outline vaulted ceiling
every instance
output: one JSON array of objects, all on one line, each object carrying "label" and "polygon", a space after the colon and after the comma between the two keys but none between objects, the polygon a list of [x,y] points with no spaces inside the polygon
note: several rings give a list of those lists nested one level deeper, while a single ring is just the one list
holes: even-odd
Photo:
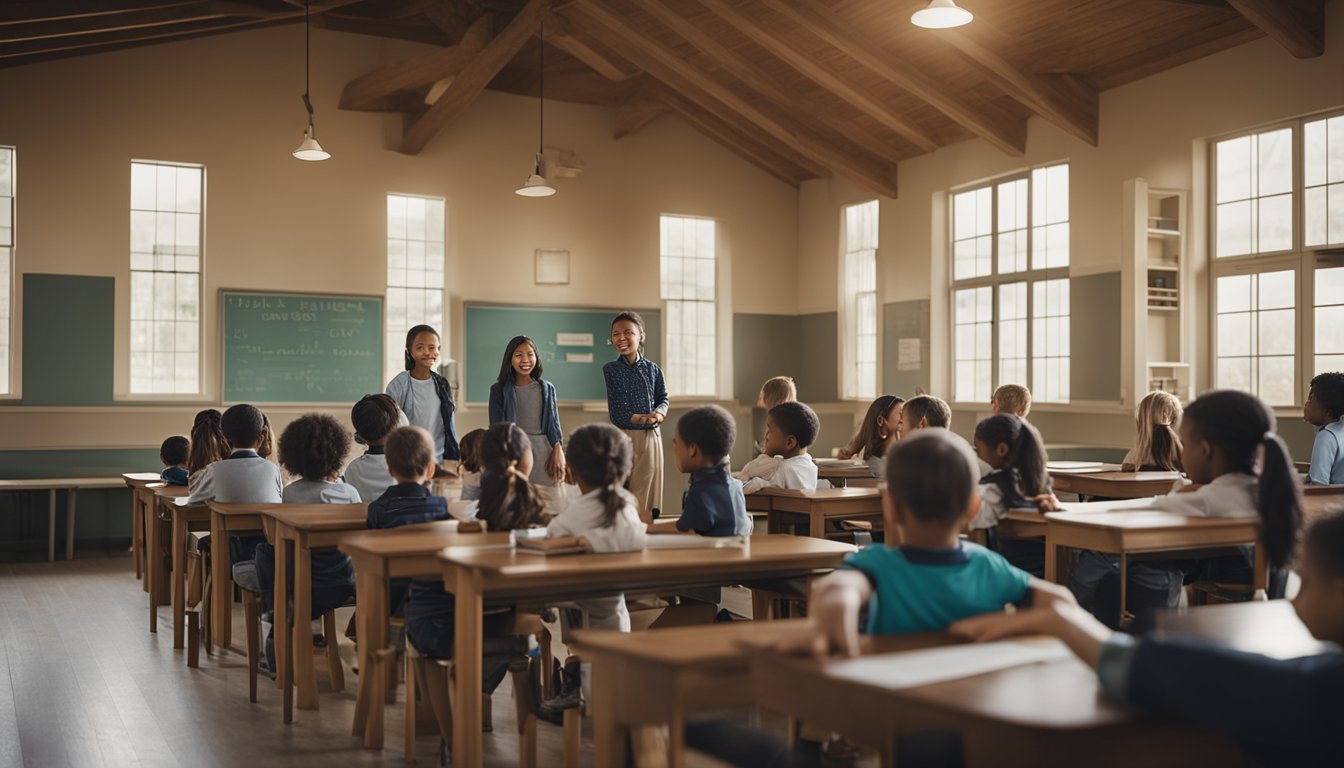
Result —
[{"label": "vaulted ceiling", "polygon": [[[962,0],[976,20],[957,30],[925,30],[910,25],[909,18],[926,0],[313,0],[313,25],[335,30],[423,42],[436,49],[377,67],[346,84],[339,104],[344,109],[405,114],[400,152],[417,154],[486,88],[531,96],[538,94],[539,53],[545,53],[545,98],[614,107],[614,137],[626,137],[660,115],[671,112],[757,166],[791,184],[831,174],[846,177],[880,193],[896,196],[896,163],[975,136],[1008,154],[1023,154],[1027,119],[1034,115],[1091,144],[1098,144],[1098,92],[1267,35],[1295,57],[1320,56],[1324,47],[1324,0]],[[302,23],[303,0],[20,0],[0,3],[0,67],[280,24]]]}]

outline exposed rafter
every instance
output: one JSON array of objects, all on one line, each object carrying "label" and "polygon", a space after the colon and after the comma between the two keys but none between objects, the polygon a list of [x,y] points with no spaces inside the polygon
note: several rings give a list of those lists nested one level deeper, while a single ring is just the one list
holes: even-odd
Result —
[{"label": "exposed rafter", "polygon": [[375,111],[391,111],[391,97],[399,92],[426,88],[441,80],[456,77],[477,57],[490,41],[492,18],[489,14],[482,16],[471,25],[457,45],[393,62],[353,79],[344,87],[339,104],[341,109]]},{"label": "exposed rafter", "polygon": [[627,71],[628,65],[624,62],[617,62],[611,57],[603,55],[572,35],[567,23],[562,16],[551,14],[547,24],[551,23],[552,33],[548,34],[546,42],[569,54],[612,82],[621,82],[631,77],[631,72]]},{"label": "exposed rafter", "polygon": [[1305,58],[1319,57],[1324,51],[1324,0],[1226,0],[1230,5],[1291,53],[1294,57]]},{"label": "exposed rafter", "polygon": [[723,146],[774,177],[796,188],[802,180],[816,178],[819,174],[797,166],[794,158],[788,157],[761,142],[759,133],[739,130],[713,113],[708,112],[679,94],[668,90],[660,96],[670,108],[689,124]]}]

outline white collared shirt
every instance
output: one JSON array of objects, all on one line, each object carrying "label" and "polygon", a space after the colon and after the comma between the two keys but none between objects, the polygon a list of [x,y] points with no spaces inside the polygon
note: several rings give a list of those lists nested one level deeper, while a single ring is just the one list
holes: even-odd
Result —
[{"label": "white collared shirt", "polygon": [[1175,492],[1154,498],[1153,509],[1195,517],[1228,518],[1249,518],[1258,516],[1258,477],[1243,473],[1227,473],[1218,477],[1194,491],[1181,493]]},{"label": "white collared shirt", "polygon": [[[777,463],[773,471],[767,476],[757,475],[746,480],[743,485],[743,493],[753,493],[768,487],[803,490],[815,490],[818,485],[818,467],[809,453],[803,452],[791,458],[771,457]],[[739,475],[739,479],[748,472],[746,467]],[[761,460],[759,458],[751,463]]]}]

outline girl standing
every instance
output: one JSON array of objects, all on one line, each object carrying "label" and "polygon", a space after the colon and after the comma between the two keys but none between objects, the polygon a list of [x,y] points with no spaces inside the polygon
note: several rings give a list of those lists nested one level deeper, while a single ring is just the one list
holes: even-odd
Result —
[{"label": "girl standing", "polygon": [[611,326],[611,340],[619,354],[618,358],[603,366],[608,402],[609,418],[614,425],[626,432],[634,445],[634,461],[627,487],[636,497],[641,516],[647,522],[652,519],[651,510],[660,506],[663,494],[663,450],[659,426],[666,417],[669,403],[662,372],[656,364],[643,357],[645,333],[642,317],[637,312],[627,311],[616,315]]},{"label": "girl standing", "polygon": [[443,475],[442,464],[445,460],[457,461],[460,457],[454,419],[455,407],[447,380],[434,371],[441,352],[440,337],[435,329],[427,325],[416,325],[407,332],[405,355],[405,370],[390,381],[385,391],[406,415],[411,425],[422,427],[432,435],[435,447],[436,477]]},{"label": "girl standing", "polygon": [[516,336],[508,343],[497,380],[489,390],[489,419],[491,424],[506,422],[516,423],[527,434],[532,446],[534,466],[529,478],[534,485],[553,486],[564,479],[565,457],[562,445],[562,436],[555,386],[542,378],[542,366],[538,358],[535,342],[527,336]]}]

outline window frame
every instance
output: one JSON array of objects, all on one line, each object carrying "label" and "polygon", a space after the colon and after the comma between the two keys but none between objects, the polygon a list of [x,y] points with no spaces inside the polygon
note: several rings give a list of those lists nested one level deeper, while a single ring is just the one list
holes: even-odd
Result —
[{"label": "window frame", "polygon": [[21,387],[15,376],[17,341],[16,303],[17,291],[16,259],[18,222],[17,211],[17,147],[12,145],[0,145],[0,151],[8,151],[10,155],[10,194],[4,197],[9,208],[10,231],[9,244],[0,246],[5,252],[0,263],[0,268],[6,271],[8,276],[5,300],[7,308],[7,337],[3,340],[7,350],[6,364],[0,371],[0,401],[22,399]]},{"label": "window frame", "polygon": [[[840,305],[840,378],[839,385],[840,399],[848,401],[869,401],[876,397],[882,385],[881,348],[882,335],[878,272],[880,245],[880,219],[881,209],[879,199],[875,198],[841,206],[841,235],[839,269]],[[859,330],[863,323],[859,313],[860,296],[872,296],[873,352],[873,374],[869,390],[865,391],[860,379]],[[873,241],[871,249],[849,250],[848,211],[863,206],[873,206]],[[854,293],[849,292],[848,278],[851,268],[851,260],[862,257],[871,251],[873,283],[871,290]]]},{"label": "window frame", "polygon": [[[385,376],[387,380],[404,370],[404,365],[391,362],[401,358],[394,353],[404,349],[404,335],[415,323],[404,323],[400,329],[394,328],[391,321],[391,303],[390,291],[394,288],[403,289],[416,287],[403,285],[392,286],[390,279],[390,243],[393,239],[390,230],[390,217],[386,211],[391,197],[414,198],[436,202],[443,206],[442,225],[443,229],[440,243],[443,247],[441,273],[444,277],[443,282],[438,288],[440,296],[440,321],[435,327],[444,339],[448,338],[446,325],[449,316],[448,295],[446,287],[447,265],[447,232],[448,222],[446,197],[388,191],[383,195],[384,227],[383,251],[384,261],[383,269],[384,287],[382,294],[384,303],[383,320],[384,325],[383,334],[385,347],[384,354]],[[447,346],[445,342],[441,362],[448,359]],[[408,242],[412,239],[402,236],[399,240]],[[425,243],[433,242],[425,239]]]},{"label": "window frame", "polygon": [[[670,380],[666,383],[670,395],[691,401],[703,400],[708,401],[718,400],[723,383],[720,377],[722,367],[720,357],[724,352],[722,335],[725,326],[722,315],[722,276],[723,263],[719,256],[719,221],[716,217],[661,212],[658,216],[659,297],[661,314],[663,361],[657,361],[663,368],[666,379],[668,370],[675,370],[673,363],[673,327],[670,304],[708,304],[713,322],[714,353],[709,356],[709,379],[711,383],[710,392],[679,391]],[[666,298],[667,288],[663,278],[665,273],[663,262],[665,257],[663,238],[664,222],[668,219],[707,221],[713,226],[713,254],[711,274],[713,278],[713,299],[707,299]]]}]

